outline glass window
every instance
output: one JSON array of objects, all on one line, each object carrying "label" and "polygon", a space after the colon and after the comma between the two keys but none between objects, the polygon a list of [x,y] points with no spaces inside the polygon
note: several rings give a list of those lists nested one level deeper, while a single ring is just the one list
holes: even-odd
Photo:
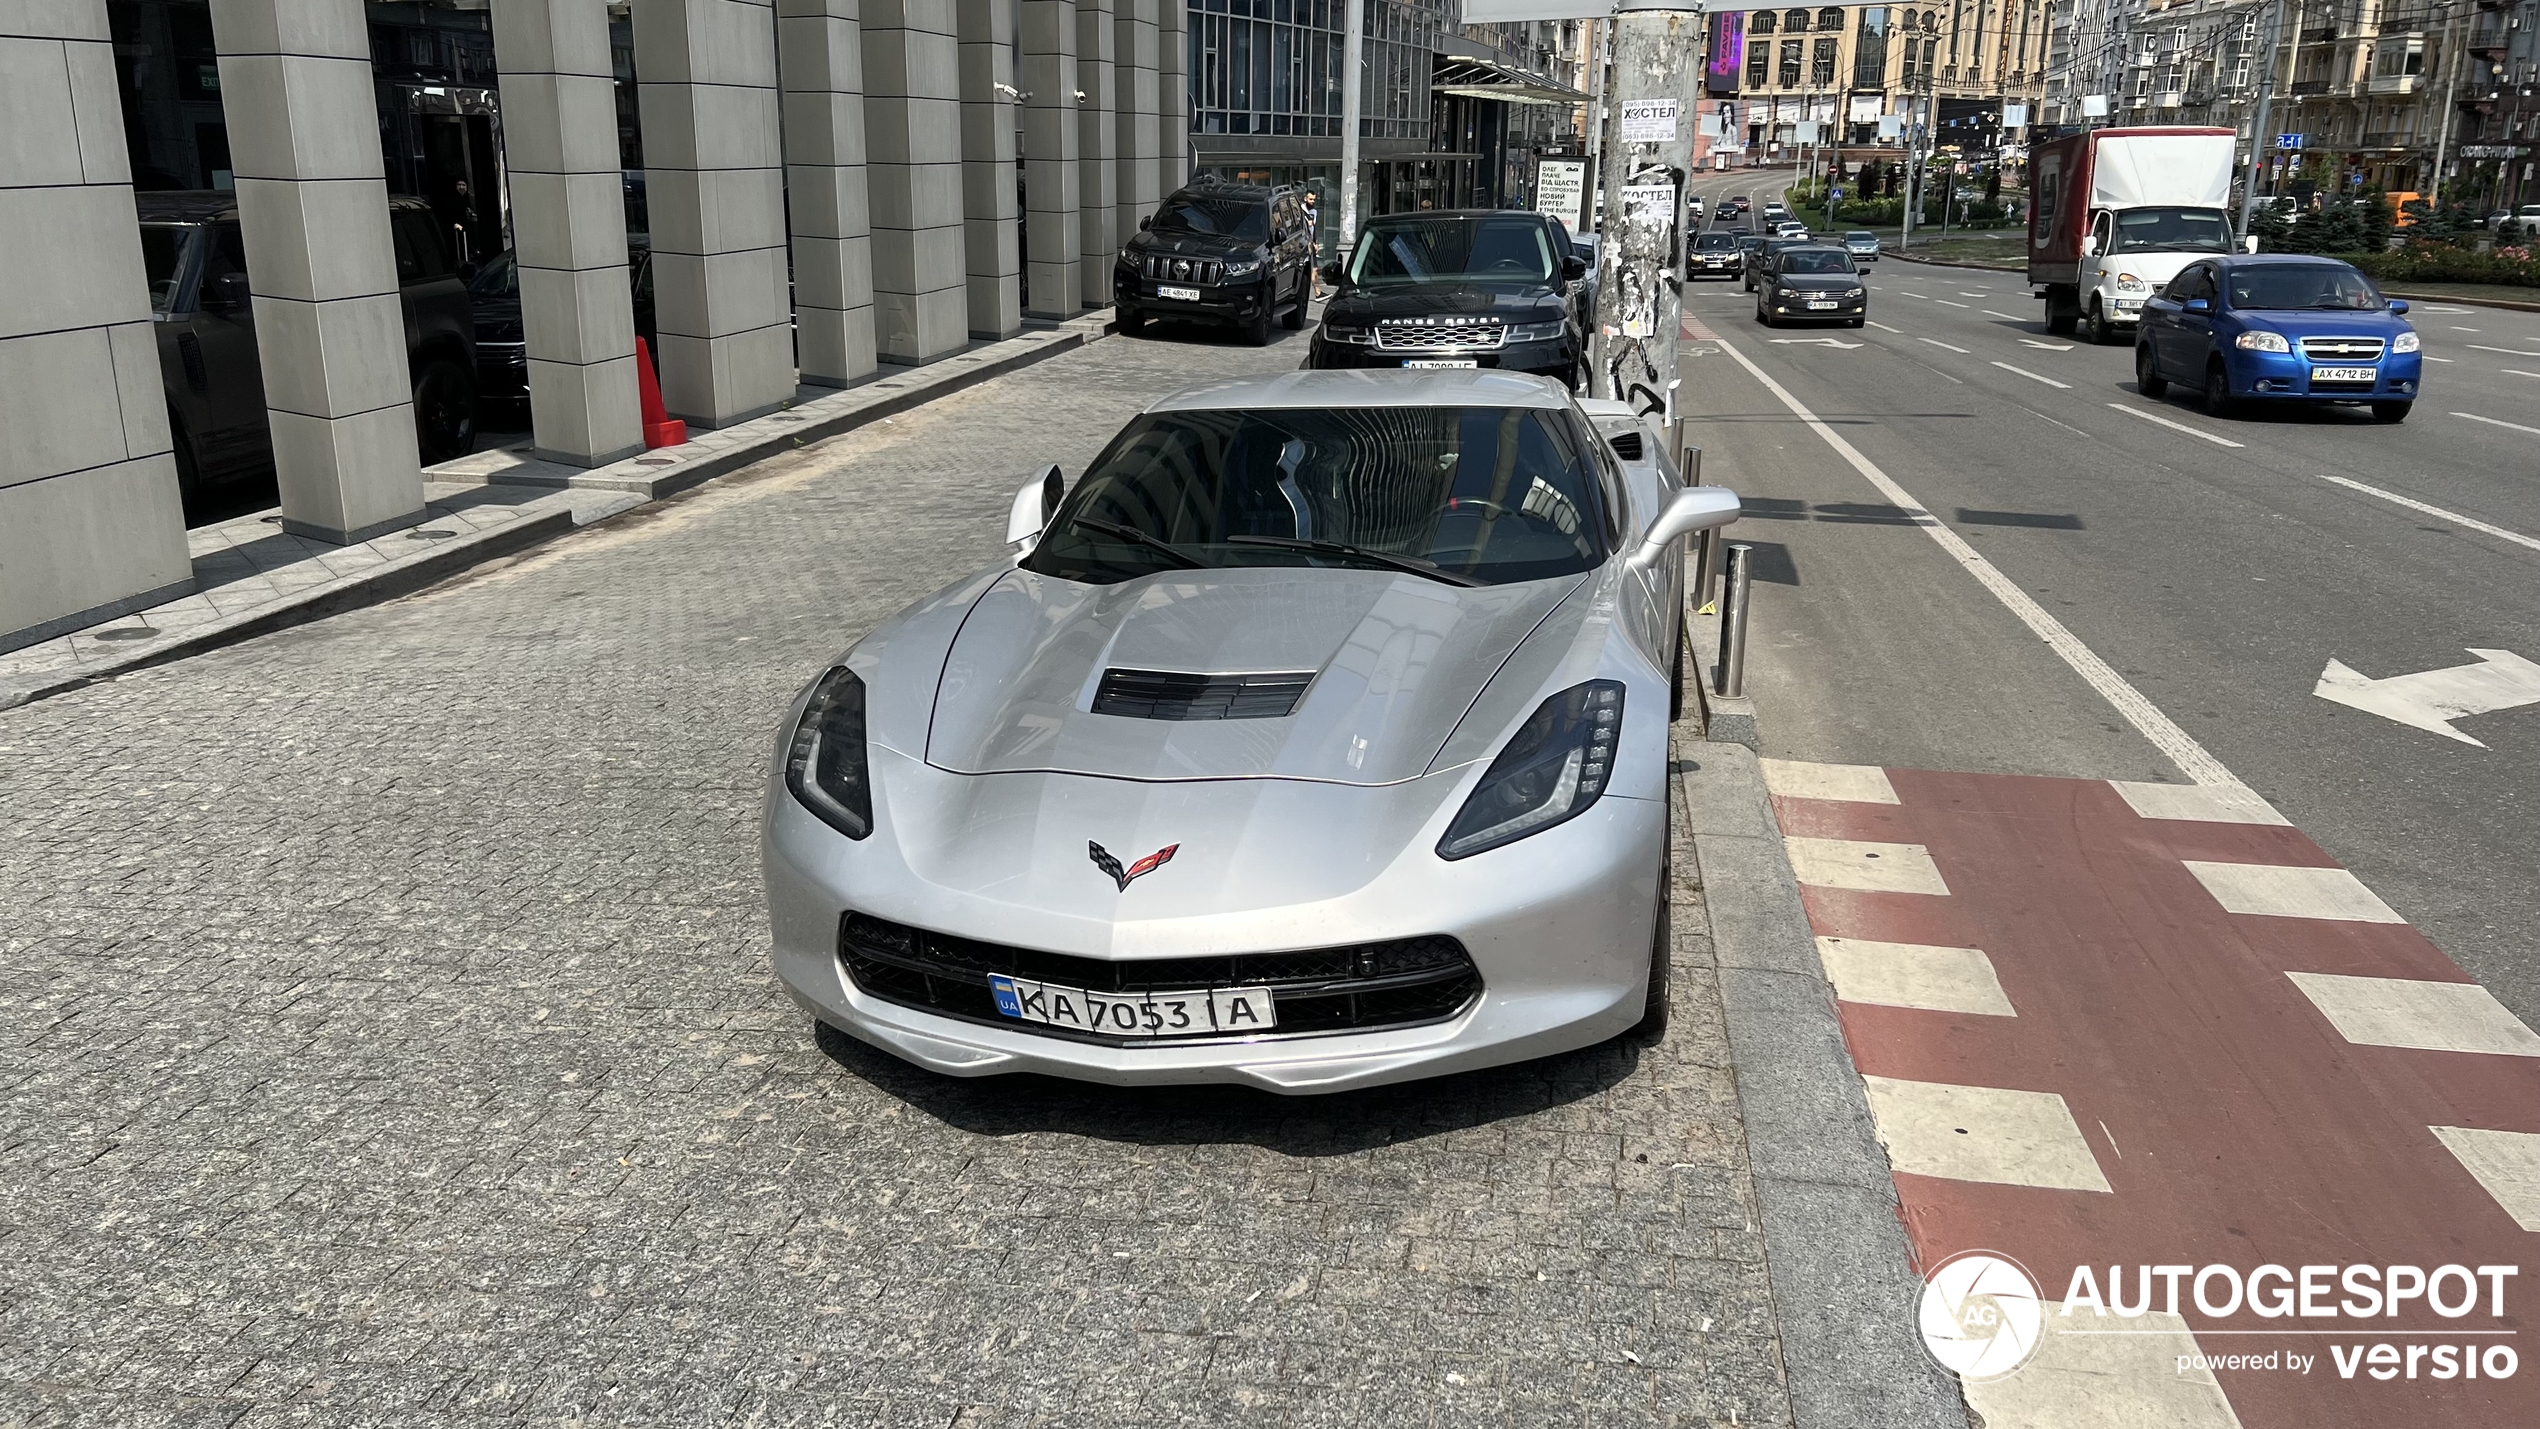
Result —
[{"label": "glass window", "polygon": [[1830,7],[1821,9],[1817,13],[1816,26],[1818,30],[1828,32],[1839,32],[1843,27],[1843,11],[1839,8]]},{"label": "glass window", "polygon": [[1239,543],[1236,535],[1332,542],[1427,562],[1490,584],[1553,578],[1587,570],[1603,559],[1605,514],[1593,470],[1569,424],[1556,412],[1517,408],[1382,407],[1169,412],[1141,416],[1106,450],[1068,497],[1026,568],[1063,579],[1113,584],[1180,564],[1155,546],[1077,523],[1087,519],[1134,530],[1207,567],[1364,566],[1346,557]]},{"label": "glass window", "polygon": [[1781,255],[1777,268],[1783,273],[1822,274],[1852,273],[1858,271],[1848,253],[1839,251],[1792,250]]},{"label": "glass window", "polygon": [[153,313],[165,314],[184,306],[184,295],[179,292],[187,252],[200,230],[191,225],[147,223],[140,226],[141,245]]},{"label": "glass window", "polygon": [[2224,215],[2211,209],[2168,207],[2145,207],[2125,210],[2116,214],[2112,241],[2106,246],[2109,253],[2144,252],[2190,252],[2223,253],[2233,251],[2232,235]]},{"label": "glass window", "polygon": [[1158,211],[1151,226],[1157,231],[1186,233],[1258,241],[1268,236],[1268,206],[1260,202],[1183,194],[1171,199]]},{"label": "glass window", "polygon": [[1794,9],[1783,13],[1783,28],[1786,33],[1803,33],[1809,29],[1809,11]]},{"label": "glass window", "polygon": [[1430,217],[1371,221],[1353,259],[1352,282],[1367,287],[1447,283],[1475,277],[1505,281],[1550,282],[1557,270],[1545,225],[1529,214],[1462,218]]},{"label": "glass window", "polygon": [[2232,308],[2268,310],[2322,309],[2353,311],[2378,311],[2387,306],[2384,299],[2367,277],[2352,267],[2341,264],[2235,266],[2228,271],[2229,301]]},{"label": "glass window", "polygon": [[1803,47],[1805,42],[1797,40],[1783,40],[1780,46],[1778,73],[1779,86],[1785,88],[1796,88],[1800,82]]},{"label": "glass window", "polygon": [[1823,38],[1815,41],[1811,61],[1811,84],[1818,87],[1830,86],[1834,83],[1838,54],[1839,41],[1833,38]]},{"label": "glass window", "polygon": [[1778,29],[1778,17],[1775,12],[1759,11],[1754,14],[1748,28],[1748,34],[1775,34]]}]

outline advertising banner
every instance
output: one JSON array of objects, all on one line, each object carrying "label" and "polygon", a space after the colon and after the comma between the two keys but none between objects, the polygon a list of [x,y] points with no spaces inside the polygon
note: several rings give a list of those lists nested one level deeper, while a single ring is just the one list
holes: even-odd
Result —
[{"label": "advertising banner", "polygon": [[1621,141],[1625,143],[1673,143],[1677,136],[1678,101],[1672,98],[1625,101],[1619,105]]},{"label": "advertising banner", "polygon": [[1745,17],[1743,13],[1712,13],[1708,18],[1709,46],[1704,81],[1705,92],[1715,95],[1737,94],[1744,61],[1745,39]]},{"label": "advertising banner", "polygon": [[1584,160],[1547,158],[1539,161],[1535,189],[1538,212],[1558,218],[1575,232],[1581,229],[1587,165]]}]

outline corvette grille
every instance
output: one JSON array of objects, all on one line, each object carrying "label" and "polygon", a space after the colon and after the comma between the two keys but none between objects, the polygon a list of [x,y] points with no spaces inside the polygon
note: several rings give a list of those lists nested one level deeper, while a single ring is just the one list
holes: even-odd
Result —
[{"label": "corvette grille", "polygon": [[841,959],[859,991],[889,1002],[967,1020],[1029,1030],[1035,1034],[1110,1045],[1157,1045],[1209,1039],[1120,1037],[1018,1022],[997,1013],[988,980],[992,972],[1117,995],[1243,986],[1269,987],[1277,1010],[1275,1036],[1376,1030],[1439,1022],[1466,1009],[1481,993],[1481,977],[1457,939],[1436,935],[1302,951],[1138,960],[1105,960],[1007,946],[936,933],[851,912],[841,921]]},{"label": "corvette grille", "polygon": [[1113,668],[1105,671],[1092,704],[1092,713],[1162,720],[1214,720],[1287,717],[1293,710],[1314,677],[1315,672],[1217,675],[1150,671]]}]

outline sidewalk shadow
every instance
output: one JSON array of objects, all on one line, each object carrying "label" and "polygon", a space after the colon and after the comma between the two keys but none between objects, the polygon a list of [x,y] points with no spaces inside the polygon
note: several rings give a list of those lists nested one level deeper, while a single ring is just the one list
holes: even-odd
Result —
[{"label": "sidewalk shadow", "polygon": [[1528,1063],[1358,1091],[1292,1098],[1240,1085],[1121,1087],[1027,1073],[965,1079],[939,1075],[869,1046],[824,1024],[815,1025],[820,1050],[842,1069],[916,1110],[966,1132],[990,1137],[1054,1132],[1143,1146],[1192,1146],[1243,1143],[1297,1157],[1338,1156],[1438,1136],[1577,1102],[1605,1092],[1633,1073],[1646,1049],[1630,1036]]}]

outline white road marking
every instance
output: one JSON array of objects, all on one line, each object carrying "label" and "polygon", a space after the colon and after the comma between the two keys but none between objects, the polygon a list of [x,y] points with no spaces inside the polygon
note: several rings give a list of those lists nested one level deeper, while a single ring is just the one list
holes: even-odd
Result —
[{"label": "white road marking", "polygon": [[2052,351],[2071,351],[2075,344],[2057,344],[2030,338],[2023,338],[2019,340],[2023,345],[2033,348]]},{"label": "white road marking", "polygon": [[2199,438],[2223,447],[2241,448],[2243,444],[2203,431],[2137,407],[2115,402],[2106,403],[2109,408],[2138,417],[2166,428]]},{"label": "white road marking", "polygon": [[1980,949],[1822,937],[1816,939],[1820,959],[1838,999],[1849,1002],[1988,1016],[2016,1016],[2016,1010],[2001,987],[1989,957]]},{"label": "white road marking", "polygon": [[2540,1232],[2540,1134],[2443,1126],[2428,1128],[2524,1231]]},{"label": "white road marking", "polygon": [[2478,328],[2455,325],[2447,325],[2451,331],[2461,332],[2478,333],[2482,331]]},{"label": "white road marking", "polygon": [[2013,315],[1997,312],[1993,310],[1979,310],[1985,315],[2007,320],[2016,321],[2020,320]]},{"label": "white road marking", "polygon": [[2226,911],[2238,914],[2404,925],[2405,921],[2347,869],[2185,860],[2184,865]]},{"label": "white road marking", "polygon": [[2314,688],[2313,695],[2480,748],[2484,742],[2451,727],[2450,720],[2540,703],[2540,665],[2504,649],[2469,649],[2479,660],[2475,663],[2372,680],[2335,659],[2329,660]]},{"label": "white road marking", "polygon": [[2540,351],[2531,351],[2496,347],[2478,344],[2463,344],[2466,348],[2510,355],[2529,357],[2540,357]]},{"label": "white road marking", "polygon": [[[2154,1309],[2132,1319],[2104,1321],[2083,1311],[2070,1319],[2049,1314],[2034,1356],[2017,1373],[1996,1381],[1963,1383],[1963,1396],[1985,1424],[1999,1426],[2055,1426],[2059,1429],[2241,1429],[2241,1423],[2210,1368],[2202,1367],[2201,1347],[2183,1317]],[[2073,1329],[2081,1325],[2123,1324],[2123,1330]]]},{"label": "white road marking", "polygon": [[1785,837],[1785,845],[1798,882],[1812,886],[1870,892],[1888,892],[1946,896],[1950,891],[1924,845],[1805,837]]},{"label": "white road marking", "polygon": [[1895,805],[1901,803],[1884,769],[1878,766],[1818,763],[1765,758],[1758,760],[1768,792],[1785,797]]},{"label": "white road marking", "polygon": [[1868,325],[1896,335],[1904,335],[1899,330],[1869,319]]},{"label": "white road marking", "polygon": [[2160,820],[2291,826],[2290,821],[2253,791],[2247,789],[2111,780],[2110,784],[2140,818]]},{"label": "white road marking", "polygon": [[1979,291],[1974,291],[1958,290],[1961,297],[1980,297],[1989,296],[1989,290]]},{"label": "white road marking", "polygon": [[2457,359],[2438,357],[2428,354],[2423,354],[2423,360],[2433,362],[2444,363],[2449,364],[2457,361]]},{"label": "white road marking", "polygon": [[1934,298],[1933,301],[1945,305],[1964,309],[1968,309],[1970,305],[1947,299]]},{"label": "white road marking", "polygon": [[2486,417],[2475,414],[2455,411],[2450,415],[2486,424],[2540,436],[2540,427],[2527,426]]},{"label": "white road marking", "polygon": [[2480,984],[2324,974],[2290,971],[2286,974],[2347,1042],[2364,1045],[2540,1058],[2540,1038]]},{"label": "white road marking", "polygon": [[2070,384],[2064,383],[2007,363],[1996,360],[1991,365],[2054,388],[2070,391]]},{"label": "white road marking", "polygon": [[1959,1180],[2108,1193],[2112,1190],[2062,1096],[2052,1093],[1865,1076],[1864,1082],[1877,1131],[1896,1172]]},{"label": "white road marking", "polygon": [[1899,296],[1914,298],[1918,300],[1931,300],[1928,295],[1901,290],[1900,289]]},{"label": "white road marking", "polygon": [[2183,772],[2200,785],[2242,786],[2241,780],[1983,555],[1815,414],[1732,343],[1722,339],[1720,346],[1830,447],[1940,545]]},{"label": "white road marking", "polygon": [[1969,353],[1967,349],[1926,337],[1918,338],[1918,341],[1941,347],[1963,355]]},{"label": "white road marking", "polygon": [[1775,345],[1823,345],[1841,349],[1856,349],[1864,344],[1845,342],[1833,338],[1785,338],[1768,340]]},{"label": "white road marking", "polygon": [[2540,373],[2531,372],[2517,369],[2500,369],[2501,372],[2511,375],[2520,375],[2528,377],[2540,378]]},{"label": "white road marking", "polygon": [[2472,313],[2474,308],[2427,303],[2418,305],[2419,309],[2426,312],[2453,315],[2466,315]]}]

